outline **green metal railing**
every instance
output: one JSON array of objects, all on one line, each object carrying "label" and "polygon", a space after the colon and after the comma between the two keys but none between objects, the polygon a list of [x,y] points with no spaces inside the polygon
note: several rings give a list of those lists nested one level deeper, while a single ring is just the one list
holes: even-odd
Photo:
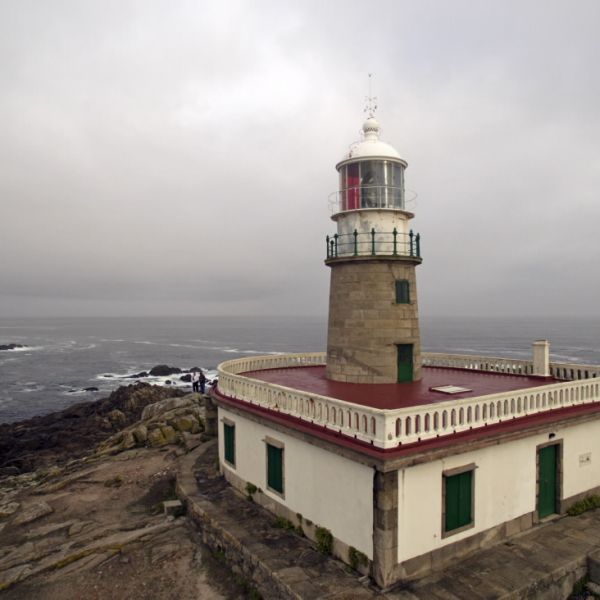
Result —
[{"label": "green metal railing", "polygon": [[353,233],[347,234],[336,234],[326,237],[327,259],[352,256],[405,256],[421,258],[420,234],[415,234],[411,229],[409,234],[398,232],[396,228],[391,232],[376,232],[374,228],[369,232],[359,232],[355,229]]}]

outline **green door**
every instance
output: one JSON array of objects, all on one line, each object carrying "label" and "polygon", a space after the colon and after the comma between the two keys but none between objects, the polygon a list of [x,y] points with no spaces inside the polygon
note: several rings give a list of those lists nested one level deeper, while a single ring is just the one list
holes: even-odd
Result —
[{"label": "green door", "polygon": [[538,467],[539,471],[538,476],[539,485],[538,506],[538,517],[542,518],[557,512],[557,486],[558,482],[557,469],[557,453],[558,445],[551,445],[540,449],[538,452]]},{"label": "green door", "polygon": [[413,344],[397,344],[398,382],[413,382]]}]

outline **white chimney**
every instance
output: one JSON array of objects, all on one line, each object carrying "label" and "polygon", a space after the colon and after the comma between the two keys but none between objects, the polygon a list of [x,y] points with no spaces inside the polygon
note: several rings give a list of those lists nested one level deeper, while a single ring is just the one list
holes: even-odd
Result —
[{"label": "white chimney", "polygon": [[537,340],[533,342],[533,375],[546,377],[550,376],[549,359],[549,353],[550,345],[548,340]]}]

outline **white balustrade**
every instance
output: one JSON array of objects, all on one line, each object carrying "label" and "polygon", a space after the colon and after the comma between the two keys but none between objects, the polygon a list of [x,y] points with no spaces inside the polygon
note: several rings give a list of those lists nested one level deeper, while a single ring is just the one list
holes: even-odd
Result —
[{"label": "white balustrade", "polygon": [[[325,353],[304,353],[250,357],[227,361],[219,365],[219,392],[223,395],[295,417],[381,448],[390,448],[504,422],[534,414],[587,403],[600,402],[600,366],[551,363],[551,371],[555,377],[571,380],[545,384],[540,379],[541,386],[463,399],[451,398],[441,402],[392,410],[381,410],[260,380],[246,374],[253,371],[325,365]],[[526,375],[531,375],[533,368],[532,362],[507,358],[423,353],[423,365]]]}]

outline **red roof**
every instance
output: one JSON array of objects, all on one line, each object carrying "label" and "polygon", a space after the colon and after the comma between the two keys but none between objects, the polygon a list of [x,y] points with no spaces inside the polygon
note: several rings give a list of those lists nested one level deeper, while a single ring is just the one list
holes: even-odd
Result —
[{"label": "red roof", "polygon": [[[394,409],[429,404],[451,400],[475,397],[491,394],[541,386],[556,382],[556,378],[509,374],[453,368],[435,367],[422,367],[422,380],[415,382],[388,384],[363,384],[338,382],[326,379],[324,366],[308,366],[254,371],[243,373],[247,377],[341,400],[377,409]],[[472,390],[451,395],[429,389],[445,385],[454,385]]]}]

